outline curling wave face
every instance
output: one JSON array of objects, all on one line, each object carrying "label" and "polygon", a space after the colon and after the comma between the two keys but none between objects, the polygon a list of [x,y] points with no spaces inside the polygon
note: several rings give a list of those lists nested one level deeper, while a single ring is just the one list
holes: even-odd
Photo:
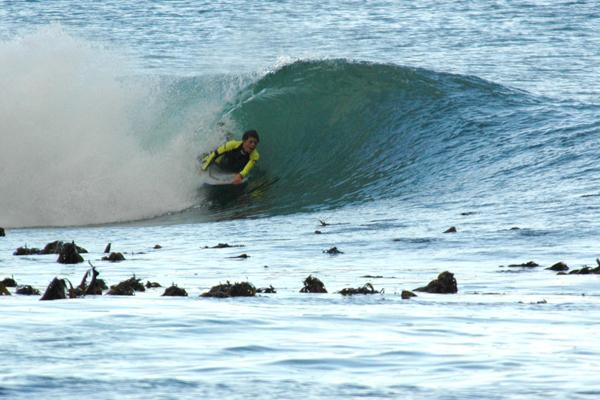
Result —
[{"label": "curling wave face", "polygon": [[[593,150],[599,129],[598,106],[542,98],[469,76],[455,75],[395,65],[336,60],[296,61],[261,75],[201,75],[189,77],[138,76],[128,73],[127,59],[67,35],[60,27],[50,27],[36,33],[0,44],[0,56],[12,62],[0,64],[2,88],[0,166],[0,223],[9,227],[95,224],[160,218],[174,223],[256,215],[272,215],[337,207],[383,199],[426,202],[448,199],[501,198],[540,201],[556,195],[555,187],[584,194],[593,192],[598,183]],[[239,131],[253,128],[261,133],[261,160],[251,178],[250,196],[211,207],[213,200],[198,188],[199,181],[194,164],[197,156],[222,143],[224,130]]]},{"label": "curling wave face", "polygon": [[[227,111],[239,125],[255,128],[261,132],[261,168],[283,178],[268,193],[269,202],[253,204],[259,211],[269,213],[292,212],[364,202],[383,198],[414,199],[429,202],[433,199],[516,198],[526,201],[555,195],[556,185],[581,191],[591,190],[598,178],[590,173],[588,184],[581,184],[581,167],[593,160],[593,152],[581,150],[589,145],[600,128],[593,116],[599,109],[590,104],[582,114],[581,105],[559,103],[469,76],[454,75],[400,66],[334,60],[294,62],[268,74],[241,93]],[[572,118],[573,107],[578,107],[578,118]]]}]

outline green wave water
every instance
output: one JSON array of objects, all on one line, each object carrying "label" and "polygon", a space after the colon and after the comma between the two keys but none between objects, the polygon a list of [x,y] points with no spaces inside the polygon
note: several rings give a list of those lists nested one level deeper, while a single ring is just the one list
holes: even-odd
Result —
[{"label": "green wave water", "polygon": [[[260,150],[262,157],[254,177],[254,187],[268,186],[261,197],[242,203],[233,201],[230,205],[239,212],[242,204],[245,213],[253,210],[273,214],[339,206],[387,198],[410,199],[416,197],[438,198],[467,197],[483,193],[493,194],[496,188],[511,189],[526,169],[539,169],[542,164],[532,159],[535,152],[530,138],[541,130],[548,132],[547,137],[557,137],[557,121],[563,121],[564,108],[551,101],[474,77],[449,74],[389,64],[377,64],[344,60],[296,61],[269,73],[240,92],[225,109],[224,116],[233,119],[241,129],[257,129],[261,134]],[[553,172],[549,169],[524,177],[526,184],[537,185],[538,178]],[[280,179],[271,185],[275,177]]]}]

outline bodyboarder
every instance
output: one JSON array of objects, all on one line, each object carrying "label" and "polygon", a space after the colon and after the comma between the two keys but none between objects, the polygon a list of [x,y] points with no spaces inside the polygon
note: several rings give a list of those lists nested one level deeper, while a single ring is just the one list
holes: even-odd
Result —
[{"label": "bodyboarder", "polygon": [[209,167],[213,163],[219,167],[223,172],[236,173],[231,184],[240,185],[259,159],[259,155],[256,149],[259,142],[259,136],[256,130],[248,130],[243,135],[241,141],[235,140],[228,141],[207,155],[202,161],[202,170],[206,171]]}]

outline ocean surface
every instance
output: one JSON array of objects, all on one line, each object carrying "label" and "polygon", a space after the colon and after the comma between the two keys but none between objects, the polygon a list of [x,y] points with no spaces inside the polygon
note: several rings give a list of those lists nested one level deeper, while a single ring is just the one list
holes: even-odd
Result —
[{"label": "ocean surface", "polygon": [[[600,235],[600,4],[596,1],[179,1],[0,1],[0,228],[0,280],[10,277],[43,293],[54,276],[78,284],[91,263],[110,286],[134,276],[163,285],[131,296],[97,296],[51,301],[23,295],[0,296],[0,398],[177,399],[215,398],[532,399],[597,399],[600,395],[600,274],[568,274],[575,269],[598,266]],[[208,191],[198,173],[198,157],[249,128],[259,130],[261,158],[243,191]],[[72,241],[88,250],[82,264],[58,264],[56,255],[12,255],[18,247],[41,248],[53,240]],[[276,288],[276,293],[221,299],[199,297],[213,286],[229,281]],[[458,294],[424,293],[405,301],[400,292],[424,286],[444,271],[451,271],[458,282]],[[309,274],[324,281],[328,294],[299,293]],[[340,289],[372,284],[377,294],[341,296]],[[118,264],[102,260],[107,242],[126,259]],[[188,297],[160,296],[172,283],[187,291]],[[561,261],[571,268],[564,276],[545,269]],[[516,267],[533,260],[539,267]],[[342,254],[325,253],[336,246]],[[222,242],[235,247],[212,248]]]}]

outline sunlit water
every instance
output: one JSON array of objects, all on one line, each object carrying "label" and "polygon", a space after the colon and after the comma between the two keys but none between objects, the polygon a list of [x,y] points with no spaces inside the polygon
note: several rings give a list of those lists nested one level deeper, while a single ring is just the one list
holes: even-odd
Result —
[{"label": "sunlit water", "polygon": [[[123,3],[0,2],[0,80],[7,94],[0,94],[0,225],[8,229],[0,241],[0,279],[10,276],[43,292],[53,276],[66,277],[76,286],[92,262],[110,285],[134,276],[187,289],[188,297],[161,297],[164,288],[150,289],[133,297],[101,296],[46,302],[35,296],[0,296],[0,397],[10,398],[177,399],[198,398],[283,398],[596,399],[600,394],[600,348],[596,339],[600,316],[599,275],[562,275],[543,269],[563,260],[573,269],[596,265],[600,235],[596,156],[600,134],[597,103],[600,44],[597,5],[593,2],[482,3],[314,2]],[[263,133],[261,166],[254,181],[277,183],[220,207],[205,199],[191,170],[196,155],[219,142],[214,125],[226,115],[237,130],[252,122]],[[82,265],[56,264],[56,255],[12,256],[18,246],[41,247],[54,240],[72,240],[89,251]],[[278,293],[249,298],[209,299],[199,295],[224,281],[249,281],[257,287],[274,286]],[[458,294],[426,294],[404,301],[399,293],[423,286],[445,270],[456,274]],[[334,78],[372,102],[360,103],[342,90],[335,92],[337,109],[319,90]],[[375,63],[375,67],[343,63],[292,64],[292,72],[280,68],[297,60],[342,58]],[[322,279],[328,294],[298,293],[309,273]],[[362,129],[373,129],[372,140],[390,152],[370,148],[366,139],[335,118],[341,115]],[[344,297],[337,291],[369,282],[382,293]],[[100,260],[108,242],[127,259],[119,264]],[[506,267],[532,260],[542,265],[536,268]],[[324,152],[306,131],[328,142]],[[344,253],[333,256],[323,252],[334,246]],[[241,247],[210,249],[220,242]],[[359,163],[379,167],[365,174]],[[454,225],[458,233],[443,233]]]}]

